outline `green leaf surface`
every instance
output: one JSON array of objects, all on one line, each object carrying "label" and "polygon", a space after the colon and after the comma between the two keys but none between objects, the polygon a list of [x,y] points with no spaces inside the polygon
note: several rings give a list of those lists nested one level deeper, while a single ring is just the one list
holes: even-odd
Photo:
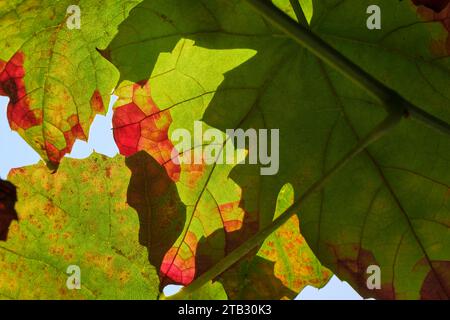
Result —
[{"label": "green leaf surface", "polygon": [[[230,217],[244,211],[243,227],[257,230],[269,224],[273,219],[279,192],[286,183],[292,184],[296,198],[340,159],[352,146],[384,117],[384,112],[371,97],[254,13],[244,0],[180,1],[147,0],[134,9],[105,53],[121,72],[123,92],[115,110],[115,137],[122,154],[129,154],[145,149],[166,167],[167,172],[174,172],[169,150],[176,143],[169,138],[174,129],[183,128],[193,133],[194,120],[202,120],[204,128],[212,127],[224,130],[232,128],[280,129],[280,167],[275,176],[261,176],[258,165],[217,165],[184,169],[171,176],[177,184],[179,196],[188,209],[185,231],[176,244],[178,266],[192,258],[188,253],[192,248],[184,236],[192,232],[196,235],[194,243],[199,242],[198,235],[211,239],[214,230],[227,229],[214,210],[214,203],[230,205]],[[448,298],[450,280],[447,271],[450,259],[449,207],[450,163],[450,139],[414,121],[404,121],[386,138],[371,146],[348,166],[321,192],[305,204],[299,216],[302,233],[321,262],[365,296],[390,299]],[[377,79],[426,111],[448,122],[450,118],[449,106],[450,66],[445,44],[447,33],[440,21],[427,21],[408,0],[400,3],[388,0],[358,1],[314,0],[314,15],[310,25],[313,31]],[[382,8],[382,29],[373,31],[366,28],[366,8],[374,3]],[[381,290],[368,290],[366,269],[371,265],[381,266]],[[133,101],[133,88],[146,91],[157,110]],[[221,241],[206,241],[210,260],[196,266],[210,264],[212,254],[224,250],[214,246]],[[152,130],[164,115],[164,134],[155,140]],[[127,118],[126,114],[141,115]],[[242,233],[238,239],[246,241]]]},{"label": "green leaf surface", "polygon": [[[0,298],[13,299],[156,299],[159,294],[158,286],[159,282],[155,270],[148,262],[145,248],[138,243],[139,220],[137,214],[126,202],[126,192],[131,173],[125,165],[123,157],[110,158],[96,154],[85,160],[64,159],[58,171],[52,174],[43,163],[28,167],[13,170],[8,178],[18,187],[18,199],[17,207],[21,222],[12,224],[8,241],[0,244]],[[69,275],[65,273],[70,265],[79,266],[81,273],[81,290],[69,290],[66,285]]]},{"label": "green leaf surface", "polygon": [[[39,154],[44,160],[55,167],[66,153],[70,152],[76,139],[84,140],[88,139],[90,125],[96,114],[104,114],[108,105],[110,93],[116,84],[119,76],[116,69],[102,57],[96,49],[105,48],[116,32],[118,24],[126,18],[130,9],[140,2],[136,0],[131,1],[107,0],[98,1],[86,0],[75,1],[25,0],[1,0],[0,5],[0,95],[9,96],[8,117],[11,128],[19,133]],[[80,10],[80,29],[72,29],[68,27],[74,17],[72,11],[68,10],[71,5],[77,5]]]}]

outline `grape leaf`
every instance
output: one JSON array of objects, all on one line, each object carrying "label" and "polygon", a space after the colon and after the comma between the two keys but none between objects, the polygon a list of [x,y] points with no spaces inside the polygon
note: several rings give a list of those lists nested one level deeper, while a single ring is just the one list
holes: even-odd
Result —
[{"label": "grape leaf", "polygon": [[[194,120],[202,120],[204,128],[215,127],[224,131],[230,128],[280,129],[280,170],[275,176],[259,176],[259,165],[241,165],[231,168],[225,165],[181,170],[181,178],[177,185],[181,200],[196,209],[190,229],[220,228],[222,221],[215,221],[211,202],[226,203],[235,216],[241,209],[245,216],[243,227],[257,220],[257,229],[272,222],[278,193],[287,182],[293,186],[296,197],[317,180],[385,115],[371,97],[255,14],[243,0],[183,1],[167,1],[147,0],[133,10],[106,51],[106,55],[119,69],[126,88],[144,82],[151,90],[152,100],[161,113],[170,114],[172,121],[168,133],[180,127],[193,132]],[[304,205],[300,218],[302,232],[321,262],[344,280],[348,281],[364,296],[389,299],[448,298],[450,278],[445,270],[450,260],[449,216],[450,142],[448,138],[414,121],[404,121],[386,138],[370,147],[333,180],[329,186]],[[417,14],[415,6],[409,1],[397,2],[382,0],[353,2],[333,0],[314,1],[312,30],[368,72],[406,98],[446,121],[450,120],[448,89],[450,85],[448,53],[445,46],[435,44],[446,42],[447,34],[440,21],[426,21]],[[373,31],[366,28],[366,10],[369,5],[378,5],[382,10],[382,29]],[[368,290],[366,283],[368,266],[381,266],[381,290]],[[188,243],[176,244],[189,259],[190,244],[198,242],[198,237],[188,237]],[[138,120],[137,138],[142,139],[151,131]],[[114,132],[121,148],[120,128]],[[116,107],[116,112],[130,101],[125,100]],[[216,248],[209,243],[210,260]],[[187,261],[180,258],[179,265]]]},{"label": "grape leaf", "polygon": [[[142,148],[154,156],[154,161],[146,152],[139,152],[127,159],[127,165],[133,173],[128,191],[128,203],[136,209],[140,218],[140,242],[148,248],[150,264],[160,267],[161,288],[170,283],[187,284],[257,231],[259,220],[257,213],[246,213],[239,205],[240,193],[230,179],[226,178],[227,170],[220,172],[218,167],[210,178],[205,175],[215,169],[207,164],[194,165],[177,165],[170,159],[170,152],[174,146],[168,141],[168,133],[170,114],[159,110],[152,99],[149,86],[145,84],[125,84],[115,91],[119,96],[113,121],[116,140],[122,153],[129,156]],[[331,276],[330,272],[321,266],[311,253],[299,232],[297,219],[293,218],[289,223],[268,239],[268,243],[263,245],[257,257],[225,273],[220,280],[231,299],[294,298],[305,285],[323,286]],[[201,195],[199,181],[209,185],[220,184],[227,185],[228,195],[222,193]],[[294,200],[283,194],[280,201],[290,204]],[[249,274],[248,270],[260,270],[257,274]],[[200,195],[195,199],[195,193]]]},{"label": "grape leaf", "polygon": [[[126,191],[131,173],[125,165],[123,157],[119,156],[112,159],[95,154],[86,160],[64,159],[57,173],[51,174],[43,163],[19,169],[13,169],[8,178],[17,186],[19,201],[16,206],[20,214],[20,224],[12,223],[8,242],[0,244],[0,297],[14,299],[156,299],[159,294],[158,286],[159,282],[154,268],[148,264],[146,250],[138,242],[137,236],[139,225],[137,213],[126,202]],[[81,272],[81,290],[70,290],[65,286],[69,275],[65,272],[70,265],[80,266]]]},{"label": "grape leaf", "polygon": [[[129,1],[109,0],[100,1],[83,0],[74,2],[67,0],[56,2],[47,0],[33,1],[5,0],[0,2],[0,23],[2,27],[0,38],[0,95],[9,96],[8,118],[11,128],[19,133],[52,167],[56,167],[62,157],[71,150],[76,139],[87,140],[91,123],[95,115],[105,113],[110,94],[118,79],[117,70],[101,57],[96,48],[105,48],[116,32],[117,26],[127,15],[130,9],[137,4],[138,0]],[[70,6],[76,4],[80,10],[80,29],[70,29],[67,24],[71,18]]]},{"label": "grape leaf", "polygon": [[0,241],[6,241],[8,233],[9,226],[13,220],[18,220],[17,214],[14,208],[17,201],[16,187],[11,183],[7,181],[0,179]]}]

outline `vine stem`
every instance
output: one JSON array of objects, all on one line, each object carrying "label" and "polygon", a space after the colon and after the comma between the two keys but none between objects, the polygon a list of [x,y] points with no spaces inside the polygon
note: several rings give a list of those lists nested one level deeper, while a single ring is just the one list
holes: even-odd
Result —
[{"label": "vine stem", "polygon": [[304,27],[309,29],[309,25],[303,10],[300,4],[299,0],[290,0],[290,3],[298,20],[299,23]]},{"label": "vine stem", "polygon": [[173,296],[165,297],[162,293],[159,299],[186,299],[188,295],[199,289],[208,282],[214,279],[257,247],[271,234],[280,227],[296,213],[298,212],[303,202],[316,192],[321,190],[330,179],[351,160],[368,146],[379,139],[397,125],[404,115],[398,112],[391,113],[364,138],[359,141],[356,146],[352,149],[326,173],[317,181],[313,184],[285,211],[269,225],[261,230],[248,240],[226,256],[210,269],[200,276],[189,285]]},{"label": "vine stem", "polygon": [[411,103],[366,72],[307,28],[298,23],[276,7],[271,1],[259,0],[244,0],[261,16],[327,64],[338,71],[367,92],[379,102],[388,112],[399,111],[403,113],[405,117],[409,117],[421,122],[447,135],[450,135],[450,124],[432,115]]}]

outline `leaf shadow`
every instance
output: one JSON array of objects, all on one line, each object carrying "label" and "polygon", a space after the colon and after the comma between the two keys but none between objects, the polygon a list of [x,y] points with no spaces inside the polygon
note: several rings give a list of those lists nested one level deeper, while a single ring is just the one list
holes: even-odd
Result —
[{"label": "leaf shadow", "polygon": [[[294,298],[298,293],[293,291],[283,284],[281,280],[275,276],[275,262],[266,259],[256,255],[258,247],[250,252],[242,259],[229,268],[214,280],[220,282],[223,286],[230,300],[235,300],[288,299]],[[227,245],[225,249],[225,256],[231,252],[255,232],[255,224],[244,224],[243,227],[237,231],[227,232],[223,230],[217,230],[208,237],[202,237],[198,244],[196,256],[196,277],[204,273],[218,262],[224,256],[223,252],[224,248],[216,248],[214,244],[225,236]],[[210,255],[215,251],[219,253],[216,255]]]},{"label": "leaf shadow", "polygon": [[136,210],[138,214],[140,227],[139,232],[139,243],[148,249],[148,256],[150,264],[159,268],[167,251],[172,247],[182,231],[186,221],[186,208],[179,196],[177,190],[175,183],[171,180],[163,166],[162,166],[145,151],[140,151],[134,155],[126,158],[126,165],[131,171],[131,177],[127,193],[127,203]]}]

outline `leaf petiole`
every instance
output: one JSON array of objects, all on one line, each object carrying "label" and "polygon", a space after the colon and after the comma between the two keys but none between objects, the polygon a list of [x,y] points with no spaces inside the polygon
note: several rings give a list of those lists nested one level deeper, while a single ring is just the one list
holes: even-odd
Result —
[{"label": "leaf petiole", "polygon": [[376,79],[347,58],[307,28],[292,19],[269,1],[251,0],[245,0],[251,7],[265,19],[271,23],[330,66],[338,71],[372,96],[389,112],[397,111],[402,113],[407,117],[415,119],[447,135],[450,135],[450,124],[428,113],[422,109],[414,105]]}]

